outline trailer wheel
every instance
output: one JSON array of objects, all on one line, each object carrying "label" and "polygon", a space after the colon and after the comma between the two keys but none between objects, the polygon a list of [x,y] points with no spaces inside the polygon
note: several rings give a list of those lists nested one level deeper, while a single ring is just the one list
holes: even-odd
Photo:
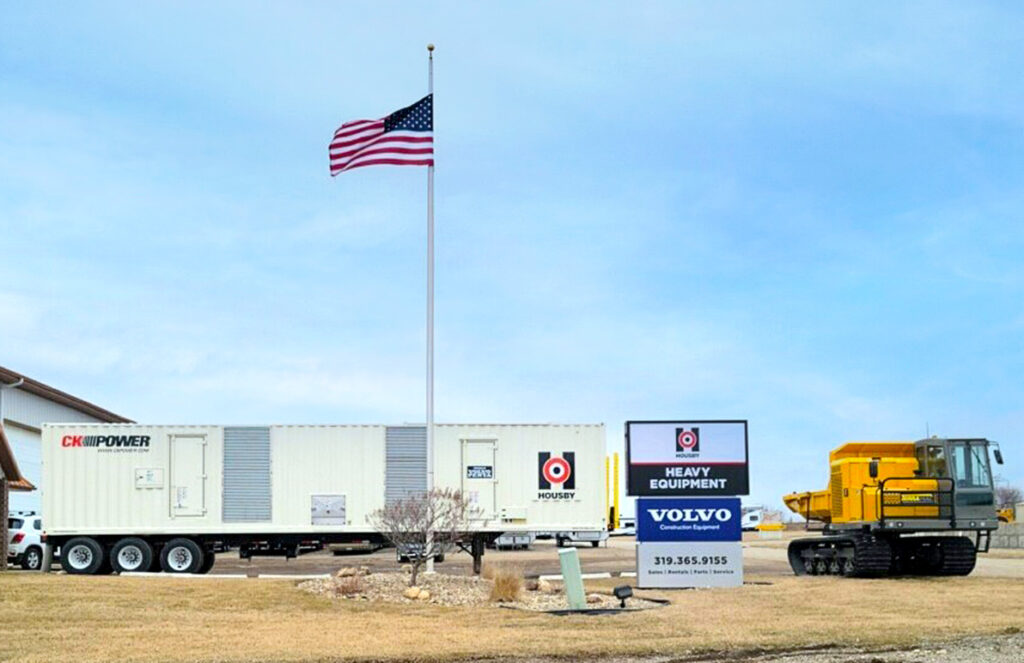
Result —
[{"label": "trailer wheel", "polygon": [[170,573],[197,573],[204,563],[204,552],[197,543],[190,539],[182,538],[171,539],[164,547],[160,555],[161,566],[164,571]]},{"label": "trailer wheel", "polygon": [[89,537],[75,537],[62,546],[61,565],[68,574],[91,575],[98,573],[104,565],[104,549],[97,541]]},{"label": "trailer wheel", "polygon": [[212,569],[215,563],[216,556],[214,551],[210,550],[205,552],[202,566],[199,568],[198,573],[203,574],[209,573]]},{"label": "trailer wheel", "polygon": [[151,545],[143,539],[136,537],[128,537],[118,541],[110,551],[110,562],[115,572],[119,573],[148,571],[151,567],[153,562],[153,550]]}]

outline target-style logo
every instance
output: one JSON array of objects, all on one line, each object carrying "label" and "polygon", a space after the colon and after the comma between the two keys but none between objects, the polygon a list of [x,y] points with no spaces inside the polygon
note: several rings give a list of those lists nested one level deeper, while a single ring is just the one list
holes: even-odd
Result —
[{"label": "target-style logo", "polygon": [[539,452],[538,457],[539,479],[539,489],[544,490],[558,489],[575,490],[575,452],[563,452],[557,456],[549,452]]},{"label": "target-style logo", "polygon": [[700,439],[698,426],[689,429],[685,428],[676,428],[676,435],[677,451],[684,452],[699,452]]}]

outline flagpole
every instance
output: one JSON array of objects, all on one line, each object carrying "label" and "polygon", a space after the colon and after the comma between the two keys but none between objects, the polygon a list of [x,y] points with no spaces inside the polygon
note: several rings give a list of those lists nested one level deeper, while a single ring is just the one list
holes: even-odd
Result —
[{"label": "flagpole", "polygon": [[[427,324],[426,388],[426,442],[427,464],[427,491],[434,489],[434,315],[434,166],[429,164],[427,174]],[[428,94],[433,95],[433,58],[434,44],[428,44]],[[434,570],[434,554],[428,556],[426,572],[431,574]],[[427,548],[432,548],[433,531],[427,531]],[[433,102],[431,98],[431,121],[433,125]]]}]

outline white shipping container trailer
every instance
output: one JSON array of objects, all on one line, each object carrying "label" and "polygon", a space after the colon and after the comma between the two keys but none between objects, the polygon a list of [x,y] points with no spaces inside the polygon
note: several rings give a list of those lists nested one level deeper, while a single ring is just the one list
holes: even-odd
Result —
[{"label": "white shipping container trailer", "polygon": [[[369,515],[389,503],[426,489],[426,427],[369,425],[232,427],[117,424],[43,424],[43,504],[48,544],[61,547],[62,566],[70,573],[85,574],[128,571],[208,572],[217,548],[237,545],[242,558],[264,553],[295,557],[300,550],[330,544],[383,543],[382,534],[371,527]],[[598,536],[605,530],[603,479],[605,435],[604,425],[444,424],[434,426],[434,487],[462,489],[479,512],[461,546],[471,552],[477,572],[485,546],[503,533],[543,530],[591,532]]]}]

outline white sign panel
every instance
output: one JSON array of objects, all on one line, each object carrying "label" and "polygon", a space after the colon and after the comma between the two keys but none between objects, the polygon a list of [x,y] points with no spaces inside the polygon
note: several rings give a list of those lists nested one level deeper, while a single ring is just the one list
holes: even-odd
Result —
[{"label": "white sign panel", "polygon": [[740,542],[655,542],[657,543],[637,543],[637,587],[645,588],[737,587],[743,584],[742,548]]},{"label": "white sign panel", "polygon": [[742,420],[732,421],[630,421],[626,422],[627,476],[628,494],[638,496],[665,497],[725,496],[745,495],[749,493],[749,480],[747,454],[747,422]]}]

